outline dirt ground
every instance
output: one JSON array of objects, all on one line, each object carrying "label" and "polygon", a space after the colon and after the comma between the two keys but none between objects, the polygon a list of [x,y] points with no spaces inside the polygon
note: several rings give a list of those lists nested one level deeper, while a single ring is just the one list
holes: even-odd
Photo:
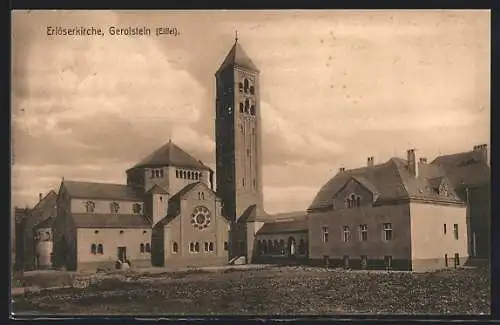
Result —
[{"label": "dirt ground", "polygon": [[28,293],[14,297],[13,310],[16,315],[42,314],[61,315],[142,315],[146,316],[172,315],[320,315],[369,313],[370,314],[490,314],[490,267],[445,270],[429,273],[349,271],[320,268],[296,267],[275,267],[264,269],[230,269],[214,271],[197,270],[176,272],[104,276],[92,278],[88,285]]}]

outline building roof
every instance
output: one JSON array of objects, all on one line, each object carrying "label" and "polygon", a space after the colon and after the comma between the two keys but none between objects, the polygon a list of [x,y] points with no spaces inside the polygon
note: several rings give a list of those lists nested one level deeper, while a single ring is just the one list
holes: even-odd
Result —
[{"label": "building roof", "polygon": [[152,188],[147,191],[147,193],[152,194],[169,194],[163,187],[157,184],[155,184]]},{"label": "building roof", "polygon": [[339,172],[324,185],[317,194],[310,206],[309,209],[319,209],[331,206],[333,196],[339,192],[346,184],[349,180],[355,180],[374,194],[376,200],[386,200],[407,198],[433,200],[438,201],[445,201],[455,203],[463,203],[453,190],[449,192],[450,196],[446,197],[440,196],[429,181],[429,179],[440,177],[447,178],[444,172],[439,166],[427,164],[419,164],[419,177],[415,178],[409,173],[407,160],[399,158],[391,158],[385,163]]},{"label": "building roof", "polygon": [[206,170],[210,170],[210,168],[176,145],[170,140],[168,143],[162,146],[131,168],[148,167],[153,167],[172,166],[190,168]]},{"label": "building roof", "polygon": [[34,228],[40,229],[41,228],[52,228],[52,225],[55,220],[55,216],[51,216],[49,217],[43,221],[37,224]]},{"label": "building roof", "polygon": [[286,233],[297,232],[308,232],[308,225],[307,218],[303,216],[305,216],[305,211],[300,214],[304,217],[300,217],[293,219],[277,220],[273,222],[266,222],[262,227],[257,233],[257,235],[268,234]]},{"label": "building roof", "polygon": [[141,193],[129,186],[121,184],[86,182],[64,180],[62,185],[66,190],[70,196],[75,198],[98,199],[125,200],[132,200],[130,201],[142,200]]},{"label": "building roof", "polygon": [[457,188],[463,186],[471,187],[489,184],[490,182],[490,168],[487,163],[481,159],[481,153],[476,151],[471,151],[467,152],[459,153],[448,155],[443,155],[436,158],[431,164],[440,166],[445,171],[448,178],[454,187]]},{"label": "building roof", "polygon": [[77,228],[147,228],[151,227],[150,221],[142,215],[124,214],[103,214],[81,213],[72,213],[72,218]]},{"label": "building roof", "polygon": [[46,220],[50,217],[55,217],[57,213],[57,195],[55,191],[51,190],[48,194],[39,201],[32,209],[28,211],[28,214],[25,219],[26,223],[25,225],[27,230],[35,227]]},{"label": "building roof", "polygon": [[217,71],[217,73],[222,71],[228,67],[240,67],[246,69],[248,69],[252,71],[259,72],[258,68],[255,65],[245,52],[238,41],[236,41],[223,62]]}]

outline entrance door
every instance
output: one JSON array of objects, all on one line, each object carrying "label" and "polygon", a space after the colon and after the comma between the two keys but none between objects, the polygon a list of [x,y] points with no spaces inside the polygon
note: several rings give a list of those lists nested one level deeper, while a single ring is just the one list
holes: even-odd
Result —
[{"label": "entrance door", "polygon": [[127,261],[126,260],[126,247],[122,246],[120,247],[118,247],[118,259],[123,262]]}]

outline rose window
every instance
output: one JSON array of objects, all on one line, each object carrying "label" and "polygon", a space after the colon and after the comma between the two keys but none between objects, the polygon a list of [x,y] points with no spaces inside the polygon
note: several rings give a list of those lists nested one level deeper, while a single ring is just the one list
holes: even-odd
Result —
[{"label": "rose window", "polygon": [[200,206],[196,208],[192,214],[191,224],[197,229],[202,230],[202,229],[207,228],[210,223],[210,213],[207,207]]}]

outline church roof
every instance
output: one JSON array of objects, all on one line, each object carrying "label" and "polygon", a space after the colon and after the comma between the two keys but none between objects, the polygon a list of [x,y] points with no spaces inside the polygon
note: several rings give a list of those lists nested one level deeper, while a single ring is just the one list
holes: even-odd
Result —
[{"label": "church roof", "polygon": [[152,188],[147,191],[147,193],[152,194],[169,194],[164,188],[157,184],[155,184]]},{"label": "church roof", "polygon": [[64,180],[62,185],[66,190],[70,196],[75,198],[98,199],[123,200],[130,200],[134,201],[138,200],[142,200],[141,194],[129,186],[121,184],[86,182]]},{"label": "church roof", "polygon": [[438,166],[430,164],[419,164],[419,176],[416,178],[409,173],[407,160],[399,158],[391,158],[387,162],[369,167],[368,166],[350,170],[346,170],[338,173],[325,184],[323,186],[317,194],[309,208],[310,210],[328,208],[332,203],[333,196],[339,192],[349,180],[353,179],[361,184],[375,195],[377,200],[383,200],[402,199],[406,198],[442,201],[453,203],[463,203],[454,191],[450,191],[450,197],[440,197],[429,180],[438,177],[446,178],[444,171]]},{"label": "church roof", "polygon": [[228,67],[240,67],[246,69],[248,69],[252,71],[259,72],[258,68],[255,65],[245,52],[238,41],[236,41],[223,62],[217,71],[217,73],[222,71]]},{"label": "church roof", "polygon": [[127,214],[104,214],[82,213],[72,213],[72,218],[77,228],[150,228],[151,226],[150,222],[145,217],[141,215]]},{"label": "church roof", "polygon": [[443,155],[436,158],[431,164],[440,166],[445,171],[448,178],[454,187],[457,188],[461,186],[478,186],[488,184],[490,183],[490,167],[481,158],[481,154],[476,151],[468,151],[470,152],[465,152],[447,155]]},{"label": "church roof", "polygon": [[199,160],[198,160],[176,145],[170,140],[168,143],[162,146],[156,150],[151,154],[135,165],[133,168],[144,167],[150,167],[173,166],[191,168],[209,170],[211,169],[205,165]]}]

